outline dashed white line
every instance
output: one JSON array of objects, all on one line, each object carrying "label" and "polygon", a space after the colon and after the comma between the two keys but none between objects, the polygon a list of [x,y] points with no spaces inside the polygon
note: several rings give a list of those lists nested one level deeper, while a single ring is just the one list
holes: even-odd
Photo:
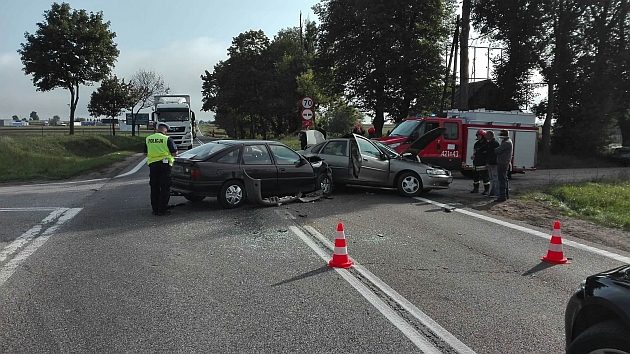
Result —
[{"label": "dashed white line", "polygon": [[0,208],[0,212],[35,212],[54,211],[60,208],[54,207],[23,207],[19,208]]},{"label": "dashed white line", "polygon": [[34,226],[25,232],[14,240],[0,251],[0,262],[3,262],[9,257],[16,252],[26,244],[32,239],[38,235],[46,225],[52,222],[59,217],[69,209],[67,208],[55,208],[42,222]]},{"label": "dashed white line", "polygon": [[141,161],[131,170],[125,173],[115,176],[114,179],[119,178],[125,177],[136,173],[137,172],[146,164],[147,160],[146,156],[142,161]]},{"label": "dashed white line", "polygon": [[[475,352],[467,346],[426,314],[380,279],[366,268],[356,262],[354,267],[357,271],[389,297],[397,303],[426,327],[434,333],[455,350],[459,353],[465,353],[470,354]],[[331,250],[334,248],[334,244],[313,227],[309,226],[303,227]]]},{"label": "dashed white line", "polygon": [[[548,234],[521,226],[474,212],[469,210],[456,208],[451,211],[457,212],[483,220],[536,236],[549,240],[551,234]],[[623,263],[630,264],[630,257],[625,256],[574,241],[570,240],[563,240],[563,244],[579,249],[603,256]],[[452,208],[452,206],[424,198],[420,197],[415,197],[415,199],[421,201],[444,208]]]},{"label": "dashed white line", "polygon": [[[348,272],[346,269],[334,268],[337,273],[353,287],[384,316],[395,326],[420,350],[425,353],[442,353],[432,344],[420,333],[392,309],[379,298],[362,283]],[[326,262],[329,255],[316,244],[296,226],[290,226],[290,229],[317,254]]]},{"label": "dashed white line", "polygon": [[[14,257],[5,264],[0,270],[0,286],[2,286],[14,273],[19,266],[51,237],[59,228],[63,224],[78,214],[83,208],[73,208],[69,209],[63,208],[64,212],[58,218],[55,224],[44,231],[40,236],[36,238]],[[50,214],[49,217],[53,217]]]}]

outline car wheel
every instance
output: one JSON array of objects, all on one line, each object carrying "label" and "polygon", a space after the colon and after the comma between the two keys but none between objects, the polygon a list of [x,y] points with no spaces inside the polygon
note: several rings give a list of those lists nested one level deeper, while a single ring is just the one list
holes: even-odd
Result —
[{"label": "car wheel", "polygon": [[318,178],[318,182],[319,186],[322,191],[323,195],[327,196],[328,195],[332,194],[333,188],[333,184],[332,180],[329,175],[324,173],[325,174],[321,174]]},{"label": "car wheel", "polygon": [[201,202],[204,198],[205,200],[205,196],[191,195],[184,195],[184,198],[188,200],[188,201],[195,202]]},{"label": "car wheel", "polygon": [[245,189],[243,183],[237,180],[231,180],[226,182],[225,182],[221,188],[218,198],[219,203],[225,208],[234,208],[238,207],[244,203],[245,199]]},{"label": "car wheel", "polygon": [[606,353],[617,354],[630,354],[630,337],[626,334],[628,333],[622,325],[614,321],[608,321],[595,324],[583,332],[567,347],[567,354],[602,354]]},{"label": "car wheel", "polygon": [[405,172],[398,177],[397,184],[397,188],[400,193],[405,196],[411,197],[419,195],[423,190],[422,186],[422,182],[417,174],[410,172]]}]

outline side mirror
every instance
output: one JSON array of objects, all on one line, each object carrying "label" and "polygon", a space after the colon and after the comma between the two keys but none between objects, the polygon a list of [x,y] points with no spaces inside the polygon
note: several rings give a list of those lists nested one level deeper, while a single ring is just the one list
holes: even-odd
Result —
[{"label": "side mirror", "polygon": [[303,157],[301,157],[300,160],[299,160],[295,162],[295,166],[298,167],[305,165],[308,161]]}]

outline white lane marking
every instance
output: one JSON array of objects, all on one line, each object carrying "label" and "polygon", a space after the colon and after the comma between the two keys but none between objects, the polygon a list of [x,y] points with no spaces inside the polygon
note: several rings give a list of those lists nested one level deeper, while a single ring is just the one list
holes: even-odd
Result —
[{"label": "white lane marking", "polygon": [[[504,221],[464,209],[455,208],[455,209],[451,211],[457,212],[480,219],[513,229],[549,240],[552,235],[538,231]],[[563,239],[563,244],[579,249],[603,256],[623,263],[630,264],[630,257],[625,256],[591,246],[579,243],[575,241]],[[414,199],[435,205],[441,207],[452,208],[452,206],[420,197],[415,197]]]},{"label": "white lane marking", "polygon": [[76,181],[62,182],[41,183],[39,184],[25,184],[21,185],[11,186],[2,187],[2,189],[7,188],[26,187],[47,186],[61,185],[74,184],[80,184],[85,183],[98,182],[107,180],[107,178],[99,178],[97,179],[93,179]]},{"label": "white lane marking", "polygon": [[136,173],[137,172],[146,164],[147,160],[146,156],[142,161],[141,161],[131,170],[125,173],[115,176],[114,179],[119,178],[125,177]]},{"label": "white lane marking", "polygon": [[[348,272],[346,269],[334,268],[337,273],[353,287],[369,302],[395,326],[419,349],[425,353],[442,353],[434,346],[421,334],[379,298],[362,283]],[[316,244],[296,226],[290,226],[290,229],[317,254],[326,262],[329,258],[326,252]]]},{"label": "white lane marking", "polygon": [[49,239],[60,226],[78,214],[83,208],[73,208],[71,209],[66,209],[64,213],[58,218],[55,224],[44,231],[40,236],[36,238],[20,252],[0,269],[0,286],[2,286],[14,273],[18,267],[20,265]]},{"label": "white lane marking", "polygon": [[23,207],[19,208],[0,208],[0,212],[31,212],[50,211],[54,211],[58,209],[57,207]]},{"label": "white lane marking", "polygon": [[3,248],[0,252],[0,262],[3,262],[41,232],[44,226],[54,221],[58,218],[69,209],[67,208],[57,208],[49,214],[42,222],[34,226],[15,239],[9,244]]},{"label": "white lane marking", "polygon": [[[476,353],[426,314],[380,279],[366,268],[355,261],[354,268],[362,275],[413,316],[446,343],[459,353],[465,353],[469,354]],[[321,242],[326,245],[330,250],[334,248],[334,244],[313,227],[309,226],[303,227],[312,234]]]}]

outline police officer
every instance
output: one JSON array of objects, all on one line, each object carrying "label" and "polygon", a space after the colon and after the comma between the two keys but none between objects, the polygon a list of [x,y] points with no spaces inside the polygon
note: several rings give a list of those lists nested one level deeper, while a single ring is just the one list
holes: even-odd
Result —
[{"label": "police officer", "polygon": [[170,127],[165,123],[160,122],[157,126],[157,131],[146,138],[145,150],[150,171],[151,203],[154,215],[166,215],[170,213],[168,210],[168,203],[170,198],[171,168],[174,162],[174,158],[177,154],[177,149],[173,139],[165,135]]}]

